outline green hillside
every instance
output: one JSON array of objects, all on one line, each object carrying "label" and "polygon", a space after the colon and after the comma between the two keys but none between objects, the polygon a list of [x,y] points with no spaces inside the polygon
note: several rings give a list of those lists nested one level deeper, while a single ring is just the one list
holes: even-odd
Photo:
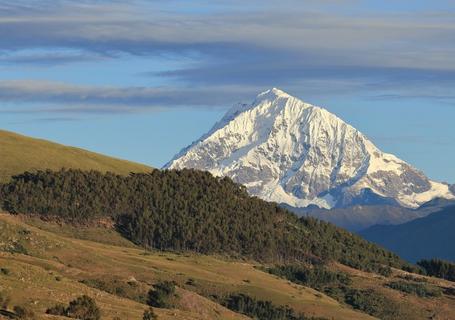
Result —
[{"label": "green hillside", "polygon": [[85,170],[95,170],[103,172],[109,171],[121,174],[127,174],[131,172],[146,172],[152,170],[148,166],[128,161],[118,159],[87,151],[79,148],[70,147],[39,139],[32,138],[6,131],[0,130],[0,182],[5,182],[12,176],[27,171],[32,171],[49,169],[54,170],[58,170],[62,168],[71,168]]},{"label": "green hillside", "polygon": [[124,176],[79,170],[43,171],[18,175],[2,186],[0,194],[1,206],[12,214],[0,214],[0,314],[18,315],[18,306],[34,311],[38,319],[49,319],[45,313],[50,307],[59,315],[65,314],[68,306],[83,294],[94,300],[101,310],[102,319],[141,319],[141,314],[151,305],[159,319],[247,319],[272,320],[373,319],[394,320],[453,319],[455,315],[453,282],[408,273],[421,270],[389,252],[331,224],[306,217],[298,217],[274,204],[249,196],[244,188],[228,178],[216,178],[206,172],[185,169],[180,171],[170,170]]},{"label": "green hillside", "polygon": [[223,254],[246,257],[264,261],[300,261],[333,260],[362,270],[379,272],[383,265],[399,268],[410,267],[398,257],[338,227],[312,218],[299,218],[274,204],[249,196],[244,188],[228,178],[217,178],[206,172],[185,169],[181,171],[165,171],[155,170],[149,174],[137,174],[126,177],[118,175],[74,170],[50,171],[17,175],[12,181],[1,188],[0,196],[3,209],[13,213],[33,213],[48,220],[55,218],[75,223],[85,224],[107,219],[112,220],[123,235],[137,244],[163,250],[188,250],[206,254]]},{"label": "green hillside", "polygon": [[[270,265],[264,265],[254,261],[230,259],[187,252],[145,251],[124,239],[108,226],[83,227],[51,222],[29,217],[0,214],[0,295],[10,298],[3,309],[11,310],[18,305],[33,310],[37,319],[70,319],[46,315],[45,310],[59,303],[66,304],[83,294],[93,297],[101,310],[102,319],[142,319],[142,314],[148,307],[142,298],[152,286],[163,281],[174,281],[176,285],[176,301],[172,307],[153,309],[159,320],[173,319],[177,320],[252,319],[220,305],[220,297],[245,295],[261,301],[269,301],[275,306],[287,306],[299,313],[305,314],[307,319],[367,320],[372,319],[397,320],[452,319],[455,315],[455,301],[452,289],[453,282],[406,273],[395,269],[387,276],[363,272],[338,264],[328,264],[326,274],[342,274],[350,281],[339,284],[329,278],[325,280],[313,277],[303,280],[296,272],[297,278],[287,278],[287,274],[277,275],[266,271]],[[390,283],[410,284],[438,290],[444,293],[434,297],[423,297],[391,288]],[[367,315],[378,310],[387,314],[375,317]],[[293,317],[280,317],[272,319],[289,320]]]}]

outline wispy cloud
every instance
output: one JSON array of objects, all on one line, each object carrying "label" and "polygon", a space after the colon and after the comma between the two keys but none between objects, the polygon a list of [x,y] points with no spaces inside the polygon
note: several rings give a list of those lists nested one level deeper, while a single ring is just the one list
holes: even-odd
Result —
[{"label": "wispy cloud", "polygon": [[177,106],[215,106],[241,100],[256,90],[272,86],[282,86],[289,89],[304,87],[314,93],[336,94],[357,91],[368,92],[377,97],[396,96],[429,95],[434,83],[438,83],[441,94],[452,89],[455,83],[455,16],[449,12],[404,12],[393,14],[382,12],[361,12],[357,17],[347,12],[360,4],[355,0],[297,1],[293,0],[264,2],[254,1],[194,1],[191,6],[185,1],[119,1],[109,0],[87,1],[19,1],[0,1],[0,63],[15,65],[32,65],[49,66],[131,55],[151,58],[155,56],[190,57],[192,61],[178,68],[157,72],[142,73],[165,79],[169,85],[165,87],[104,87],[76,86],[62,83],[4,82],[0,85],[0,100],[65,106],[74,112],[74,106],[87,110],[127,110]]},{"label": "wispy cloud", "polygon": [[6,113],[124,113],[153,111],[173,107],[214,107],[221,106],[226,107],[226,101],[235,101],[240,98],[251,98],[250,93],[260,88],[228,86],[218,86],[207,88],[201,87],[197,88],[183,87],[117,87],[85,86],[56,82],[29,80],[15,80],[11,81],[0,81],[0,100],[5,102],[14,103],[14,107],[9,106],[0,108],[0,112]]},{"label": "wispy cloud", "polygon": [[93,54],[73,52],[44,52],[40,53],[32,52],[16,52],[12,53],[8,52],[6,53],[0,54],[0,64],[7,65],[29,65],[45,67],[76,63],[77,62],[100,62],[109,58],[110,57]]},{"label": "wispy cloud", "polygon": [[0,14],[0,27],[1,46],[4,51],[28,48],[70,48],[95,52],[123,52],[133,54],[158,54],[162,53],[189,54],[196,52],[207,56],[217,62],[254,59],[245,54],[255,53],[257,57],[268,57],[269,63],[275,58],[290,56],[301,60],[309,57],[315,65],[347,66],[351,64],[370,66],[375,65],[408,68],[455,68],[453,59],[455,34],[455,17],[448,13],[385,15],[366,15],[357,17],[329,12],[307,12],[299,9],[305,6],[284,7],[274,12],[265,12],[258,7],[244,12],[222,12],[209,15],[203,13],[153,10],[136,1],[106,3],[106,1],[84,2],[64,1],[54,6],[21,6],[13,12]]}]

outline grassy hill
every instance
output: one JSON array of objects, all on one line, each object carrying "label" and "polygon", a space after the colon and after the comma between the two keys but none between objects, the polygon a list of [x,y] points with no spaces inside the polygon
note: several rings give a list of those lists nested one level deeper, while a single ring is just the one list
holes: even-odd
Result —
[{"label": "grassy hill", "polygon": [[[145,304],[137,301],[133,295],[125,296],[124,291],[117,289],[110,293],[96,284],[102,283],[126,289],[132,280],[138,288],[148,288],[157,281],[170,280],[177,284],[178,303],[171,309],[153,308],[159,319],[248,319],[248,317],[229,310],[217,303],[213,298],[234,293],[242,293],[255,298],[269,301],[278,306],[286,305],[308,316],[322,317],[326,319],[366,320],[375,318],[366,314],[311,288],[281,278],[263,271],[266,266],[253,261],[239,261],[220,257],[186,253],[176,253],[156,251],[145,251],[128,242],[105,226],[86,228],[83,234],[78,228],[28,217],[0,214],[0,268],[8,273],[0,273],[0,291],[12,297],[9,305],[21,305],[32,309],[39,319],[51,319],[43,312],[58,302],[66,304],[82,294],[86,294],[95,299],[102,312],[102,319],[142,319],[142,312],[148,308]],[[360,290],[372,290],[386,297],[390,303],[400,306],[400,314],[387,319],[450,319],[455,317],[455,297],[447,294],[431,298],[419,297],[389,288],[386,284],[407,277],[418,277],[427,283],[448,290],[455,285],[448,281],[408,274],[397,269],[388,277],[367,273],[338,264],[333,264],[330,268],[348,275],[352,280],[351,287]]]},{"label": "grassy hill", "polygon": [[3,186],[1,195],[4,209],[15,215],[0,214],[0,292],[11,297],[6,313],[13,306],[24,305],[43,316],[45,310],[58,302],[66,304],[84,293],[96,300],[102,311],[104,319],[139,319],[146,306],[148,291],[170,280],[176,285],[171,304],[159,305],[156,311],[160,319],[245,319],[245,315],[264,320],[357,319],[449,319],[455,317],[455,283],[408,273],[402,270],[420,270],[389,252],[335,226],[309,218],[298,218],[274,204],[249,196],[243,188],[227,178],[216,178],[207,173],[193,170],[171,171],[155,170],[151,173],[125,176],[75,170],[64,170],[57,172],[42,172],[19,175]]},{"label": "grassy hill", "polygon": [[36,139],[6,131],[0,130],[0,182],[5,182],[13,175],[27,171],[46,170],[44,169],[58,170],[62,168],[70,168],[86,170],[95,170],[103,172],[109,171],[121,174],[127,174],[131,172],[146,172],[153,169],[144,165],[124,160],[117,159],[77,148],[65,146],[44,140]]},{"label": "grassy hill", "polygon": [[[288,305],[307,314],[339,319],[374,319],[369,316],[353,310],[326,296],[312,289],[294,284],[262,271],[252,262],[236,261],[209,256],[188,253],[184,254],[144,250],[126,242],[115,233],[106,228],[94,227],[87,229],[87,234],[96,235],[97,240],[105,243],[73,238],[76,233],[80,239],[79,229],[41,221],[4,214],[0,214],[0,268],[9,270],[8,276],[0,273],[0,291],[6,292],[11,298],[11,305],[26,305],[33,309],[37,315],[43,315],[45,310],[58,302],[65,303],[84,293],[94,298],[101,308],[103,315],[102,319],[112,319],[117,316],[123,319],[141,319],[142,312],[148,308],[145,304],[97,289],[90,285],[95,280],[110,282],[126,283],[132,279],[140,285],[147,287],[158,281],[173,280],[178,284],[179,303],[172,309],[154,308],[160,319],[248,319],[245,316],[232,312],[209,299],[210,295],[221,295],[225,293],[240,292],[273,302],[278,305]],[[15,250],[20,242],[21,253]]]}]

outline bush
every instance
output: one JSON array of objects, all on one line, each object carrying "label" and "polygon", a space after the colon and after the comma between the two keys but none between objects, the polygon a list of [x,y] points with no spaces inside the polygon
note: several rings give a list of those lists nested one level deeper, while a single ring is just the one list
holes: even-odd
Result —
[{"label": "bush", "polygon": [[244,294],[234,294],[225,299],[222,303],[225,307],[233,311],[252,317],[253,319],[276,320],[309,320],[315,318],[308,318],[302,314],[296,314],[292,309],[287,306],[275,306],[269,301],[256,300],[256,299]]},{"label": "bush", "polygon": [[10,298],[6,293],[0,292],[0,308],[5,309],[7,309],[10,302]]},{"label": "bush", "polygon": [[154,312],[153,308],[149,308],[149,309],[144,311],[143,318],[143,320],[154,320],[158,319],[158,317]]},{"label": "bush", "polygon": [[269,273],[279,276],[295,283],[311,287],[318,290],[321,290],[328,286],[350,285],[352,281],[348,275],[344,273],[331,271],[322,266],[307,267],[300,265],[282,265],[267,269]]},{"label": "bush", "polygon": [[85,295],[83,295],[75,300],[71,301],[66,311],[67,315],[70,317],[83,320],[98,320],[101,318],[101,314],[100,310],[97,306],[95,300]]},{"label": "bush", "polygon": [[13,311],[14,309],[14,312],[19,319],[35,319],[35,315],[33,311],[30,309],[26,307],[22,306],[14,306]]},{"label": "bush", "polygon": [[19,254],[28,255],[28,251],[27,250],[21,243],[16,242],[12,244],[12,246],[7,249],[7,252],[15,254]]},{"label": "bush", "polygon": [[350,305],[355,309],[357,309],[366,313],[384,320],[389,319],[405,319],[406,317],[401,314],[399,307],[396,303],[382,295],[377,293],[370,289],[363,290],[353,289],[349,289],[345,295],[345,302]]},{"label": "bush", "polygon": [[322,266],[318,266],[308,267],[300,265],[287,265],[283,266],[277,266],[273,268],[269,268],[268,272],[286,279],[292,282],[302,285],[307,286],[322,292],[339,301],[344,302],[344,294],[347,286],[351,285],[352,281],[348,275],[344,273],[331,271]]},{"label": "bush", "polygon": [[437,287],[428,285],[424,283],[420,283],[410,282],[400,280],[398,281],[391,282],[385,285],[392,289],[411,294],[421,297],[438,297],[442,295],[442,290]]},{"label": "bush", "polygon": [[101,319],[101,314],[100,310],[96,304],[95,300],[85,295],[84,295],[70,302],[68,307],[66,307],[62,304],[57,304],[57,305],[46,310],[47,314],[63,316],[83,320],[97,320]]},{"label": "bush", "polygon": [[48,314],[52,315],[65,316],[66,314],[66,309],[65,305],[61,304],[58,304],[52,307],[47,309],[46,312]]},{"label": "bush", "polygon": [[174,307],[175,289],[175,282],[166,281],[155,284],[148,294],[148,298],[147,303],[151,306],[161,308],[170,308]]},{"label": "bush", "polygon": [[145,304],[147,300],[147,288],[144,286],[140,286],[135,282],[128,282],[117,279],[86,279],[79,282],[86,285],[109,293],[115,295],[132,300]]},{"label": "bush", "polygon": [[6,268],[1,268],[0,271],[0,273],[7,276],[10,275],[10,270]]},{"label": "bush", "polygon": [[392,269],[388,266],[380,266],[374,271],[379,274],[385,277],[388,277],[392,275]]}]

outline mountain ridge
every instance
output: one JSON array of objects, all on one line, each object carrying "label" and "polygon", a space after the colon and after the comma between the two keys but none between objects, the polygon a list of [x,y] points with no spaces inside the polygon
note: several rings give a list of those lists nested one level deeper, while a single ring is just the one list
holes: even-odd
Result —
[{"label": "mountain ridge", "polygon": [[455,240],[455,236],[453,232],[455,225],[455,202],[435,212],[424,217],[413,220],[403,224],[395,225],[376,225],[359,232],[361,236],[370,241],[378,244],[398,254],[406,260],[413,262],[423,259],[438,258],[446,260],[455,261],[455,250],[452,244]]},{"label": "mountain ridge", "polygon": [[381,151],[362,133],[333,114],[323,108],[306,103],[278,89],[274,88],[259,94],[252,104],[236,104],[225,115],[209,132],[177,154],[165,167],[174,169],[191,168],[208,171],[217,176],[229,176],[237,182],[245,185],[251,194],[269,201],[287,204],[294,207],[305,207],[309,205],[316,205],[322,208],[345,207],[359,201],[359,195],[366,193],[370,199],[375,196],[392,204],[394,200],[401,205],[414,208],[436,197],[454,198],[448,185],[430,180],[421,172],[395,156]]}]

